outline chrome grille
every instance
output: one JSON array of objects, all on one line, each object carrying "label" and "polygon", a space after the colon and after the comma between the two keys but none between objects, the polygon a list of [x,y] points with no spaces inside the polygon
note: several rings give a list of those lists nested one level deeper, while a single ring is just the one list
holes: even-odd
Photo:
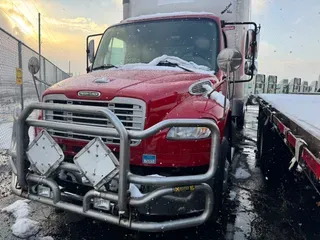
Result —
[{"label": "chrome grille", "polygon": [[[49,103],[65,104],[69,104],[81,106],[91,106],[107,108],[115,114],[123,124],[127,130],[131,130],[140,131],[144,129],[145,115],[145,104],[142,100],[127,98],[116,98],[111,101],[95,101],[72,99],[67,99],[63,94],[63,97],[59,96],[53,97],[55,95],[49,95],[44,100]],[[91,115],[58,111],[45,111],[44,118],[49,121],[64,123],[73,123],[79,125],[113,128],[115,127],[106,118],[99,115]],[[82,134],[77,133],[60,131],[48,129],[48,132],[54,137],[64,138],[85,141],[89,141],[97,136],[92,135]],[[107,144],[119,144],[121,139],[114,137],[102,137],[102,140]],[[132,138],[131,143],[132,146],[138,145],[141,142]]]}]

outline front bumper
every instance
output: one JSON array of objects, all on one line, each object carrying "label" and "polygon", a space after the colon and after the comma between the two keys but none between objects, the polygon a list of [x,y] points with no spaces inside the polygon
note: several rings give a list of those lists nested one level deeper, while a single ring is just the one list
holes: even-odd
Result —
[{"label": "front bumper", "polygon": [[[21,114],[15,124],[16,153],[11,155],[14,172],[12,183],[12,191],[17,195],[52,206],[114,224],[140,231],[157,232],[190,227],[203,224],[210,217],[214,202],[212,188],[206,183],[214,178],[217,167],[217,162],[220,139],[219,129],[214,121],[205,119],[172,119],[161,122],[146,130],[137,132],[126,130],[119,119],[107,109],[97,107],[71,106],[60,104],[35,103],[28,106]],[[45,129],[70,130],[78,133],[120,137],[120,152],[119,163],[110,180],[117,178],[119,182],[118,191],[114,193],[103,188],[88,184],[88,190],[83,194],[75,194],[78,203],[70,203],[71,195],[64,191],[55,179],[56,174],[62,170],[77,172],[81,175],[86,176],[81,166],[63,161],[59,162],[58,166],[47,174],[42,174],[33,170],[25,154],[29,146],[28,130],[29,126],[39,127]],[[197,175],[179,176],[157,178],[150,176],[137,175],[130,172],[130,150],[129,139],[146,139],[162,130],[174,126],[197,126],[208,127],[211,131],[211,145],[210,163],[206,173]],[[42,120],[31,120],[27,119],[34,110],[55,110],[91,114],[99,114],[105,117],[114,125],[115,129],[96,127],[88,127],[65,123],[58,123]],[[191,209],[200,213],[195,216],[160,222],[142,222],[135,213],[147,211],[153,212],[151,206],[164,210],[164,215],[172,211],[176,214],[182,214],[186,212],[182,209]],[[128,191],[130,184],[134,184],[152,187],[154,190],[139,197],[131,196]],[[101,199],[108,200],[113,206],[111,210],[103,211],[92,208],[93,199]],[[34,186],[42,185],[50,189],[50,195],[45,197],[33,192]],[[46,161],[42,158],[36,164],[42,164]],[[197,206],[203,204],[202,208]],[[107,183],[107,179],[102,180]]]}]

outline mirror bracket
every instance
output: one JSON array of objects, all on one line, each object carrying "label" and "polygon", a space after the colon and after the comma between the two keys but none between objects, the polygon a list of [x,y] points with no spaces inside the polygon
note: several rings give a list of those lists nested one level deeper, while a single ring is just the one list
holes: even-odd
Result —
[{"label": "mirror bracket", "polygon": [[94,34],[87,36],[86,41],[86,57],[87,55],[86,64],[86,69],[88,73],[88,69],[90,69],[89,66],[89,56],[90,52],[89,45],[89,40],[94,37],[98,37],[103,35],[105,33],[100,33],[98,34]]},{"label": "mirror bracket", "polygon": [[257,40],[257,36],[259,33],[261,29],[261,28],[260,24],[259,26],[254,22],[226,22],[222,20],[221,22],[222,28],[228,25],[253,25],[254,27],[253,33],[254,31],[254,33],[252,37],[252,43],[251,47],[252,47],[251,51],[252,51],[251,65],[251,73],[250,78],[247,80],[243,80],[237,81],[234,83],[242,83],[249,82],[253,79],[254,75],[254,71],[255,67],[254,67],[256,56]]}]

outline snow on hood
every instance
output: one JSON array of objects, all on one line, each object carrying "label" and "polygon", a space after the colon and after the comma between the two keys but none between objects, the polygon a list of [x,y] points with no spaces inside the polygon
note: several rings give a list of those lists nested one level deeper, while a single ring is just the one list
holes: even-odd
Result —
[{"label": "snow on hood", "polygon": [[[207,98],[209,93],[210,95],[210,99],[214,100],[220,105],[223,107],[224,107],[224,102],[226,97],[220,92],[214,91],[213,92],[213,88],[211,86],[204,84],[205,85],[201,86],[207,90],[206,95]],[[229,107],[230,105],[229,99],[226,99],[226,107]]]},{"label": "snow on hood", "polygon": [[207,74],[214,76],[215,72],[216,71],[212,71],[209,67],[201,65],[199,65],[193,62],[189,62],[182,59],[178,57],[172,56],[163,55],[161,56],[156,58],[151,61],[152,62],[146,63],[136,63],[123,65],[118,67],[117,69],[122,70],[154,70],[173,71],[171,70],[177,71],[181,71],[183,72],[184,70],[178,67],[176,67],[158,66],[159,63],[167,61],[173,64],[177,64],[182,67],[196,73]]}]

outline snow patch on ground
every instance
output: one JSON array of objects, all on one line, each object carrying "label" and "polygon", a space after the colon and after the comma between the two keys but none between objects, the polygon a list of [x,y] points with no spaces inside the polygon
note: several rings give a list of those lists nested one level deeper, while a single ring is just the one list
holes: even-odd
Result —
[{"label": "snow patch on ground", "polygon": [[11,214],[17,219],[25,218],[29,215],[30,209],[30,208],[28,204],[29,202],[30,204],[30,200],[17,200],[17,201],[7,207],[4,208],[0,211],[6,213]]},{"label": "snow patch on ground", "polygon": [[36,239],[38,240],[55,240],[50,236],[46,236],[44,237],[40,237]]},{"label": "snow patch on ground", "polygon": [[22,218],[16,220],[11,229],[12,229],[13,236],[14,235],[20,238],[24,238],[22,239],[28,238],[37,234],[40,230],[40,226],[39,222],[34,221],[27,218]]},{"label": "snow patch on ground", "polygon": [[231,190],[229,194],[229,199],[232,201],[234,201],[237,195],[237,193],[236,192]]},{"label": "snow patch on ground", "polygon": [[[0,104],[0,113],[1,119],[3,115],[4,116],[2,122],[0,119],[0,150],[7,150],[10,148],[12,135],[13,121],[13,113],[16,108],[19,106],[15,103],[12,104],[11,104],[3,105],[5,104]],[[35,99],[25,99],[24,103],[26,107],[27,106],[32,103],[38,101]],[[30,140],[31,142],[34,138],[34,128],[30,126],[29,131]],[[31,119],[36,119],[37,115],[37,111],[34,111],[30,116]]]},{"label": "snow patch on ground", "polygon": [[[11,228],[12,232],[13,235],[20,238],[25,239],[29,238],[38,234],[41,228],[40,223],[36,221],[29,219],[28,217],[31,209],[29,205],[30,201],[31,200],[17,200],[17,201],[6,207],[1,210],[1,212],[9,214],[14,216],[15,218],[15,222],[12,226]],[[53,240],[53,238],[49,236],[44,236],[46,237],[38,237],[34,239],[41,240]]]},{"label": "snow patch on ground", "polygon": [[250,177],[251,175],[248,171],[240,167],[236,170],[234,177],[235,176],[236,179],[246,179]]}]

